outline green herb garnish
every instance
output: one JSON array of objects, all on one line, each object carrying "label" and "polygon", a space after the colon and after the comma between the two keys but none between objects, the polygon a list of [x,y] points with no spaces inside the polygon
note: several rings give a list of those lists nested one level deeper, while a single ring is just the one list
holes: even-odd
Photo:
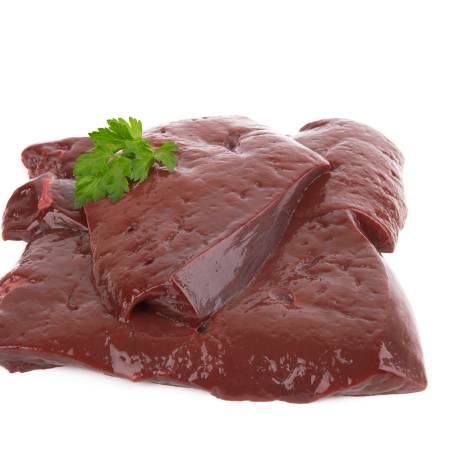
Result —
[{"label": "green herb garnish", "polygon": [[74,168],[74,174],[76,178],[75,203],[76,208],[80,208],[91,202],[96,202],[108,196],[113,204],[121,199],[125,193],[129,191],[130,182],[144,182],[149,176],[150,170],[158,162],[170,172],[176,168],[177,160],[178,145],[170,141],[166,142],[157,149],[153,148],[147,140],[142,137],[142,122],[130,117],[128,122],[121,118],[107,120],[108,128],[102,128],[88,134],[95,145],[93,149],[79,157]]}]

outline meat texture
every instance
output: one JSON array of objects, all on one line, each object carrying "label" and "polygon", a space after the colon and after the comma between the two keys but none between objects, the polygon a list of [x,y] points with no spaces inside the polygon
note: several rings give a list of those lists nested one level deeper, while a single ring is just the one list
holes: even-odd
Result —
[{"label": "meat texture", "polygon": [[73,175],[73,168],[78,157],[92,148],[93,144],[88,137],[83,137],[79,138],[75,137],[58,141],[32,145],[26,148],[22,153],[22,161],[28,171],[30,177],[32,178],[47,172],[51,172],[59,178],[71,178]]},{"label": "meat texture", "polygon": [[403,156],[393,143],[377,131],[363,124],[341,119],[330,119],[310,123],[303,127],[295,139],[325,157],[332,166],[331,172],[318,182],[319,203],[316,209],[325,212],[346,208],[354,212],[362,228],[379,250],[383,252],[392,252],[396,244],[399,230],[403,227],[407,212],[404,199],[402,179]]},{"label": "meat texture", "polygon": [[73,180],[67,179],[58,179],[53,173],[45,173],[34,178],[16,190],[9,200],[3,216],[3,240],[19,240],[28,241],[45,232],[61,229],[66,230],[77,230],[86,225],[84,212],[74,208],[74,196],[75,184]]},{"label": "meat texture", "polygon": [[[403,222],[392,209],[381,219],[374,210],[380,201],[378,197],[365,206],[369,192],[365,179],[355,188],[344,186],[344,200],[334,198],[333,183],[341,187],[341,169],[352,173],[344,177],[353,181],[359,173],[355,166],[335,164],[346,158],[344,148],[329,144],[339,143],[339,129],[327,127],[312,146],[324,143],[317,151],[334,162],[329,178],[323,175],[314,181],[295,204],[297,211],[283,210],[288,218],[281,241],[273,249],[271,255],[255,273],[254,279],[196,328],[160,315],[153,306],[142,305],[132,313],[128,323],[121,322],[101,301],[93,276],[92,242],[83,222],[73,229],[47,229],[32,237],[18,266],[0,281],[0,363],[13,372],[71,364],[88,366],[106,373],[133,379],[198,387],[224,399],[261,401],[278,399],[293,402],[308,402],[330,395],[362,395],[421,391],[426,385],[424,366],[416,328],[405,297],[394,276],[377,249],[378,238],[389,240],[392,236],[378,236],[378,225],[390,227],[383,219],[395,220],[394,228]],[[196,121],[193,130],[177,122],[174,131],[160,133],[179,138],[183,146],[205,132]],[[371,185],[389,163],[363,159]],[[359,134],[366,127],[358,126],[360,151],[365,148],[379,156],[383,153],[374,134],[369,131],[372,147],[366,147],[367,137]],[[358,213],[366,210],[376,224],[367,230]],[[348,121],[346,143],[352,140],[355,124]],[[404,206],[401,191],[393,188],[396,195],[395,206]],[[402,166],[397,152],[388,159],[397,166]],[[14,204],[22,204],[19,192]],[[49,169],[43,156],[42,168]],[[33,218],[27,210],[24,219]],[[55,204],[54,211],[59,212],[60,206]],[[159,133],[152,129],[150,137]]]},{"label": "meat texture", "polygon": [[212,314],[247,285],[282,238],[298,201],[307,185],[330,166],[328,162],[315,153],[290,138],[275,133],[243,117],[210,118],[176,122],[147,132],[146,136],[154,145],[166,140],[176,141],[180,146],[178,170],[172,174],[161,172],[140,185],[115,204],[106,199],[86,207],[97,289],[106,304],[123,320],[129,319],[131,311],[138,302],[148,302],[155,311],[178,320],[199,322]]}]

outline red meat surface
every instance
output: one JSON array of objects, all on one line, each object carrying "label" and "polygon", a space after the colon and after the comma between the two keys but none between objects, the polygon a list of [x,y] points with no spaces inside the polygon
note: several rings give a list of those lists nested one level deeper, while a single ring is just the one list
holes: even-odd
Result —
[{"label": "red meat surface", "polygon": [[2,231],[4,240],[18,240],[29,241],[42,233],[57,230],[78,230],[86,225],[85,216],[83,210],[74,209],[74,199],[75,181],[68,179],[58,179],[53,173],[45,173],[34,178],[16,190],[11,197],[4,212]]},{"label": "red meat surface", "polygon": [[[342,206],[335,206],[333,182],[341,189],[341,169],[351,174],[344,176],[354,182],[359,170],[354,166],[336,164],[346,158],[344,148],[328,144],[339,143],[338,128],[326,128],[317,140],[329,145],[316,150],[331,160],[333,170],[315,180],[295,203],[296,211],[285,211],[289,218],[282,238],[272,249],[269,257],[255,273],[254,278],[228,301],[196,327],[161,315],[152,304],[136,307],[127,323],[120,321],[101,300],[93,275],[93,260],[90,234],[82,222],[77,229],[45,229],[32,237],[17,267],[0,281],[0,363],[12,372],[66,365],[86,366],[110,374],[133,379],[190,386],[204,389],[221,398],[237,400],[246,399],[259,401],[279,399],[291,402],[309,402],[330,395],[364,395],[421,391],[427,384],[417,331],[405,297],[396,279],[380,254],[380,238],[388,240],[395,237],[377,234],[378,225],[402,225],[403,219],[392,209],[382,218],[374,210],[380,198],[373,198],[365,205],[372,191],[363,179],[356,188],[346,187]],[[371,186],[392,163],[402,166],[397,152],[386,161],[361,159],[361,165],[366,166]],[[383,146],[369,129],[369,138],[361,136],[360,145],[370,151],[370,156],[383,154]],[[345,140],[348,151],[355,126],[362,132],[365,127],[348,122]],[[366,228],[359,212],[367,209],[374,223]],[[396,195],[394,206],[405,206],[401,189],[392,188]],[[22,228],[26,230],[31,211],[16,211],[24,214]],[[10,210],[22,201],[17,192],[8,206]],[[66,209],[56,202],[52,208],[57,213]],[[50,170],[43,155],[42,167]],[[200,133],[196,128],[190,140]]]},{"label": "red meat surface", "polygon": [[180,121],[148,131],[145,136],[154,144],[167,140],[175,141],[180,147],[178,169],[173,173],[161,172],[144,182],[115,204],[106,199],[86,207],[86,212],[93,255],[94,275],[99,293],[108,307],[123,320],[129,319],[131,311],[139,302],[148,302],[157,312],[179,320],[193,320],[198,323],[213,313],[245,287],[270,255],[283,236],[296,206],[304,190],[311,181],[329,168],[328,162],[312,151],[302,146],[292,139],[275,133],[243,117],[214,118]]},{"label": "red meat surface", "polygon": [[303,127],[295,139],[325,157],[332,166],[331,172],[324,177],[324,181],[319,181],[319,203],[316,210],[327,212],[338,209],[347,208],[354,212],[363,229],[381,252],[392,252],[395,247],[399,231],[403,227],[407,212],[404,197],[402,180],[403,156],[393,143],[377,131],[365,125],[348,120],[338,119],[330,119],[310,123]]},{"label": "red meat surface", "polygon": [[73,175],[73,168],[78,157],[92,148],[93,144],[88,137],[75,138],[77,137],[53,142],[32,145],[26,148],[22,153],[22,161],[28,171],[30,177],[32,178],[47,172],[51,172],[59,178],[71,178]]}]

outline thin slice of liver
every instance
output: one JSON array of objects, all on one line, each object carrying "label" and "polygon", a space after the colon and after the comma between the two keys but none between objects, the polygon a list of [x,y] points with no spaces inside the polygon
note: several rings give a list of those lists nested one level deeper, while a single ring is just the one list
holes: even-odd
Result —
[{"label": "thin slice of liver", "polygon": [[354,212],[364,231],[381,252],[392,252],[395,247],[399,231],[403,227],[407,212],[401,176],[404,159],[397,147],[379,132],[365,125],[348,120],[331,119],[310,123],[303,127],[295,139],[325,157],[330,163],[332,167],[330,174],[324,177],[323,181],[319,181],[319,199],[318,212],[326,212],[337,209],[348,208]]},{"label": "thin slice of liver", "polygon": [[[371,240],[378,244],[375,230],[367,232],[355,206],[362,200],[344,184],[346,208],[329,206],[326,202],[331,176],[323,175],[310,185],[299,203],[282,240],[248,286],[196,329],[161,316],[143,306],[133,313],[129,323],[122,323],[102,304],[92,277],[92,258],[89,237],[87,231],[63,228],[45,229],[23,238],[29,243],[17,267],[0,281],[0,363],[13,372],[71,364],[83,365],[106,373],[133,379],[185,385],[205,389],[223,399],[282,400],[293,402],[308,402],[330,395],[362,395],[422,391],[426,385],[424,366],[416,328],[404,295],[395,278]],[[65,171],[58,160],[55,153],[42,152],[39,166],[34,167],[37,174],[47,169],[65,178],[73,173],[70,165]],[[19,194],[7,206],[18,222],[29,226],[28,194]],[[343,134],[341,127],[335,135],[329,128],[327,137],[314,139],[313,148],[324,155],[325,149],[316,142],[338,141],[336,134]],[[211,137],[220,140],[214,127],[193,129],[188,142],[201,140],[200,136],[206,129]],[[164,128],[149,132],[156,143],[172,135]],[[56,210],[67,201],[65,185],[53,185],[56,192],[63,194],[64,203],[53,203]],[[386,138],[379,148],[387,151],[392,161],[399,162],[399,154],[386,147]],[[236,149],[239,140],[233,136],[225,143],[230,149]],[[358,129],[358,135],[367,142],[368,129]],[[353,178],[356,174],[355,166],[344,166]],[[388,206],[390,218],[395,217],[394,208]]]},{"label": "thin slice of liver", "polygon": [[35,144],[28,147],[22,152],[22,162],[27,169],[30,177],[32,178],[48,172],[55,174],[59,179],[72,178],[74,165],[78,157],[92,148],[93,144],[88,137],[74,137],[52,142]]},{"label": "thin slice of liver", "polygon": [[335,394],[356,395],[421,391],[426,385],[424,367],[416,329],[404,296],[382,258],[357,225],[355,217],[347,210],[340,210],[309,218],[302,207],[318,202],[312,188],[306,194],[274,255],[263,267],[252,284],[241,294],[224,306],[198,331],[147,311],[134,313],[128,324],[119,322],[101,303],[91,277],[92,264],[88,234],[58,231],[40,236],[29,244],[17,268],[0,282],[0,363],[13,372],[70,364],[78,364],[135,380],[149,380],[203,388],[224,399],[272,400],[277,399],[295,402],[307,402]]},{"label": "thin slice of liver", "polygon": [[115,204],[106,199],[86,207],[86,212],[93,254],[95,282],[105,304],[123,320],[129,319],[132,309],[140,302],[150,303],[158,313],[180,320],[197,323],[213,313],[247,285],[280,241],[288,225],[292,213],[306,186],[316,177],[329,168],[325,159],[288,137],[277,134],[243,117],[212,117],[177,122],[148,131],[145,136],[156,146],[169,139],[178,142],[180,149],[177,170],[173,173],[157,172]]},{"label": "thin slice of liver", "polygon": [[57,230],[76,230],[86,229],[86,224],[84,212],[74,208],[74,197],[75,181],[67,179],[58,179],[53,173],[45,173],[34,178],[16,190],[8,201],[3,217],[2,233],[4,240],[18,240],[29,241],[42,233]]}]

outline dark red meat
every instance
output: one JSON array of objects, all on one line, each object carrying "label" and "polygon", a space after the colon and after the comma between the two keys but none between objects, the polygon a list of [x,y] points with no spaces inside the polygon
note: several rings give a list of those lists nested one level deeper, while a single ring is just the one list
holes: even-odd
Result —
[{"label": "dark red meat", "polygon": [[401,174],[404,160],[397,147],[377,131],[365,125],[342,119],[332,119],[310,123],[302,128],[296,140],[322,155],[330,162],[332,169],[318,184],[319,202],[316,210],[323,212],[347,208],[355,213],[363,229],[381,252],[393,252],[397,240],[398,232],[403,226],[407,212],[404,200]]},{"label": "dark red meat", "polygon": [[247,285],[282,238],[297,203],[307,185],[329,167],[328,162],[315,153],[287,137],[276,134],[250,120],[241,117],[200,119],[177,122],[150,131],[145,135],[154,143],[171,139],[180,145],[178,168],[172,175],[166,172],[159,173],[140,185],[115,204],[106,199],[86,207],[96,283],[102,298],[122,320],[128,320],[132,309],[139,302],[150,302],[156,311],[176,319],[200,321],[212,314]]},{"label": "dark red meat", "polygon": [[33,238],[45,232],[56,230],[78,230],[86,225],[84,211],[74,209],[74,194],[75,184],[73,180],[65,179],[57,179],[53,173],[45,173],[34,178],[16,190],[13,194],[8,203],[3,216],[3,240],[18,240],[29,241]]},{"label": "dark red meat", "polygon": [[22,154],[22,162],[28,170],[30,178],[32,178],[47,172],[52,172],[59,178],[70,178],[73,176],[72,172],[76,161],[79,156],[94,147],[91,141],[87,136],[82,138],[70,138],[59,141],[32,145],[24,150]]},{"label": "dark red meat", "polygon": [[[395,278],[371,240],[377,240],[375,227],[367,231],[358,215],[356,203],[366,199],[367,186],[364,181],[351,196],[344,196],[348,206],[336,208],[327,206],[327,196],[333,191],[328,186],[335,180],[322,176],[305,191],[289,223],[283,238],[250,284],[196,329],[157,314],[152,305],[138,307],[128,323],[121,322],[102,304],[92,277],[92,259],[89,235],[81,223],[79,230],[59,229],[44,231],[30,241],[18,266],[0,281],[0,363],[13,372],[71,364],[84,365],[104,372],[137,380],[148,380],[204,388],[222,399],[272,400],[279,399],[294,402],[307,402],[335,394],[356,395],[421,391],[426,385],[424,366],[416,329],[404,295]],[[382,172],[380,161],[362,160],[370,176]],[[324,140],[329,143],[333,129],[328,129]],[[357,171],[353,167],[345,166],[347,172]],[[20,204],[20,196],[13,202]],[[391,160],[397,162],[397,153]]]}]

